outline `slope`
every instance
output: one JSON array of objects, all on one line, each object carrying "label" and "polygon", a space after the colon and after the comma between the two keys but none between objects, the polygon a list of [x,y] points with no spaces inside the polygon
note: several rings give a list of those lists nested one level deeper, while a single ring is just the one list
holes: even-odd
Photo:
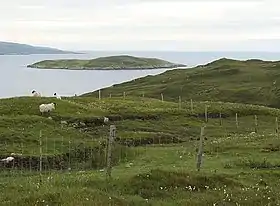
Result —
[{"label": "slope", "polygon": [[[16,157],[16,161],[4,167],[0,164],[0,175],[1,179],[0,190],[0,197],[1,205],[144,205],[203,205],[246,205],[250,206],[275,205],[280,204],[279,193],[280,162],[279,157],[280,149],[278,136],[275,132],[275,117],[280,117],[280,110],[261,106],[229,103],[205,102],[193,102],[194,108],[191,112],[189,102],[183,102],[180,109],[175,102],[164,102],[155,99],[130,97],[122,98],[105,98],[101,100],[90,97],[67,98],[60,101],[53,98],[42,98],[22,97],[0,100],[0,133],[1,150],[0,154],[8,155],[12,152],[23,153],[22,157]],[[105,141],[108,135],[109,125],[104,125],[89,120],[103,117],[104,115],[112,117],[109,124],[115,124],[117,128],[117,137],[114,145],[112,179],[107,181],[103,170],[105,161],[104,147],[100,146],[96,147],[97,141]],[[203,163],[201,172],[196,171],[196,158],[200,128],[204,120],[203,116],[205,105],[207,105],[209,118],[205,130]],[[37,110],[39,103],[55,101],[57,105],[57,110],[46,116],[41,116]],[[40,150],[38,132],[43,129],[43,157],[42,172],[39,176],[39,166],[38,155]],[[254,114],[258,117],[257,133],[252,133],[255,129]],[[221,113],[222,123],[220,125],[219,113]],[[236,112],[238,116],[238,125],[236,125]],[[67,121],[63,125],[61,120]],[[73,123],[79,124],[77,128]]]},{"label": "slope", "polygon": [[[115,85],[101,90],[103,98],[111,94],[114,97],[123,95],[123,91],[128,96],[142,96],[160,99],[162,92],[165,100],[178,101],[178,97],[181,96],[183,100],[188,100],[192,99],[196,101],[221,101],[243,103],[256,104],[276,107],[280,106],[280,78],[280,62],[276,61],[274,62],[270,61],[254,60],[241,61],[229,59],[221,59],[205,65],[198,66],[190,69],[178,69],[166,72],[162,74],[154,76],[148,76],[124,83]],[[83,96],[98,96],[98,92],[96,90],[95,92],[82,95]]]}]

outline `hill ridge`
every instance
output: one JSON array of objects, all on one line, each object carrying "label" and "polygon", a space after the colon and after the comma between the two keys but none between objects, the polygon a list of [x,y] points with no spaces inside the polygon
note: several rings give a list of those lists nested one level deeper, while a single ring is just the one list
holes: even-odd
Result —
[{"label": "hill ridge", "polygon": [[[166,101],[178,101],[179,95],[183,99],[188,100],[192,99],[196,101],[225,101],[229,102],[255,104],[274,107],[280,107],[280,81],[277,80],[280,76],[280,61],[246,60],[234,60],[225,58],[221,58],[207,64],[187,69],[182,69],[170,70],[155,76],[148,76],[108,87],[101,90],[103,95],[122,96],[124,91],[129,96],[136,96],[140,97],[144,92],[146,97],[148,97],[160,99],[162,93]],[[90,93],[86,93],[80,96],[97,96],[97,90]]]},{"label": "hill ridge", "polygon": [[41,46],[37,46],[26,44],[20,43],[8,42],[0,41],[0,55],[20,55],[39,54],[78,54],[80,53],[70,51],[66,51],[54,48]]}]

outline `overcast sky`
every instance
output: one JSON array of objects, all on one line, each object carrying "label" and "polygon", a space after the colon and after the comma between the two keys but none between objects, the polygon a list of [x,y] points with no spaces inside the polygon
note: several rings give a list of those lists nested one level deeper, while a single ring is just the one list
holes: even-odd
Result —
[{"label": "overcast sky", "polygon": [[9,41],[54,47],[73,50],[175,50],[198,51],[244,50],[273,51],[280,51],[280,0],[170,0],[10,0],[6,1],[2,0],[0,10],[0,41]]}]

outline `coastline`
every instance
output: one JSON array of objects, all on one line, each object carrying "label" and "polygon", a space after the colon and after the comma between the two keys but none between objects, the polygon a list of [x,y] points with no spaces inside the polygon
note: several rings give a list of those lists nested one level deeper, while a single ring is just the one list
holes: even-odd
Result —
[{"label": "coastline", "polygon": [[158,65],[160,66],[141,67],[126,67],[122,68],[118,67],[102,67],[84,68],[86,67],[80,68],[74,68],[76,67],[69,68],[65,67],[67,68],[59,67],[55,68],[47,67],[38,67],[30,65],[27,66],[27,68],[39,69],[43,69],[48,70],[46,69],[53,70],[72,70],[87,71],[100,70],[104,71],[121,70],[148,70],[165,69],[172,69],[176,68],[181,69],[187,68],[187,65],[183,65],[179,64],[177,65],[168,66],[164,66]]}]

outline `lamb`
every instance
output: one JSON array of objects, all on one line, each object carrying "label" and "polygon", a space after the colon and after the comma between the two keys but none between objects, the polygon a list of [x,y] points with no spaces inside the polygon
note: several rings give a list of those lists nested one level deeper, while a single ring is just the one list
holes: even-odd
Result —
[{"label": "lamb", "polygon": [[61,100],[61,96],[56,93],[54,93],[54,95],[56,98]]},{"label": "lamb", "polygon": [[39,111],[40,109],[41,114],[46,113],[48,113],[54,110],[55,110],[56,103],[50,103],[48,104],[41,104],[39,107]]},{"label": "lamb", "polygon": [[14,159],[15,158],[10,156],[6,158],[1,160],[3,162],[8,163],[14,160]]},{"label": "lamb", "polygon": [[38,92],[34,90],[33,89],[32,93],[34,97],[41,97],[41,94]]}]

